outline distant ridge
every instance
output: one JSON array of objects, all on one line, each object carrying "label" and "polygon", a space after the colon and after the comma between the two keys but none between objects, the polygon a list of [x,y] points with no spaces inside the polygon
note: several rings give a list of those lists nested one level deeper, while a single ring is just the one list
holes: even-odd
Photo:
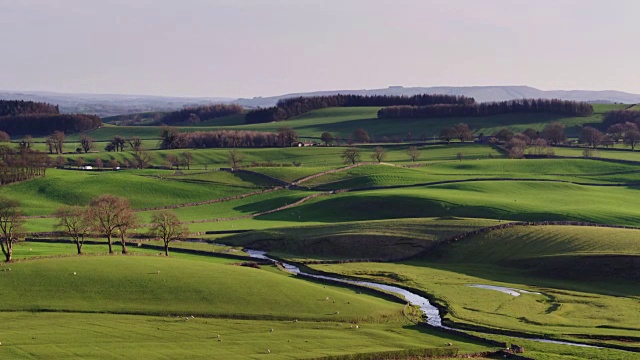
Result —
[{"label": "distant ridge", "polygon": [[275,105],[278,100],[291,97],[332,95],[339,94],[374,95],[400,95],[433,94],[460,95],[472,97],[478,102],[499,101],[527,98],[544,98],[551,99],[556,98],[565,100],[586,101],[594,103],[620,103],[633,104],[640,103],[640,94],[635,94],[611,90],[596,91],[580,90],[556,90],[546,91],[527,86],[478,86],[456,87],[443,86],[435,87],[413,87],[392,86],[381,89],[337,90],[285,94],[276,96],[247,98],[201,97],[179,97],[140,95],[63,93],[38,91],[0,91],[0,99],[9,100],[26,100],[51,103],[59,106],[62,113],[75,113],[94,114],[102,117],[147,112],[170,111],[178,110],[188,106],[206,105],[216,103],[235,103],[248,108],[267,107]]},{"label": "distant ridge", "polygon": [[289,97],[308,96],[316,96],[340,94],[375,95],[400,95],[433,94],[461,95],[475,98],[477,102],[500,101],[527,98],[556,98],[565,100],[586,101],[596,103],[623,103],[634,104],[640,102],[640,94],[635,94],[609,90],[598,91],[580,90],[556,90],[546,91],[527,86],[484,86],[450,87],[445,86],[437,87],[413,87],[391,86],[383,89],[341,90],[324,91],[301,93],[294,93],[269,97],[257,97],[250,99],[239,99],[234,102],[247,107],[263,107],[275,105],[278,100]]},{"label": "distant ridge", "polygon": [[0,100],[24,100],[49,103],[59,105],[61,113],[76,113],[93,114],[104,117],[126,114],[159,111],[172,111],[180,109],[186,106],[201,105],[233,101],[235,99],[229,98],[180,97],[137,95],[111,94],[82,94],[35,91],[0,91]]}]

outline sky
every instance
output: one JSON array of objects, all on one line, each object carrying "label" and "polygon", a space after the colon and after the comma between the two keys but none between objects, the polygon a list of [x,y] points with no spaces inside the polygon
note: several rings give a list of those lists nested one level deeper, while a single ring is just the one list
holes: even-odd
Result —
[{"label": "sky", "polygon": [[640,1],[628,0],[253,0],[0,0],[0,89],[7,90],[215,97],[247,97],[276,95],[303,91],[383,88],[389,86],[426,86],[527,85],[546,90],[616,90],[640,93],[640,49],[638,45]]}]

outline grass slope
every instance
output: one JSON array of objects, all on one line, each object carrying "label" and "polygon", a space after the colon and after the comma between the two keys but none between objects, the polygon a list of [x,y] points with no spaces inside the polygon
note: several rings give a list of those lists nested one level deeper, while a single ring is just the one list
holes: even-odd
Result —
[{"label": "grass slope", "polygon": [[505,159],[485,159],[481,161],[457,161],[438,163],[416,168],[388,167],[371,165],[363,166],[341,172],[332,173],[312,179],[301,185],[320,190],[333,190],[383,186],[397,186],[419,184],[433,182],[468,179],[515,178],[555,179],[565,181],[583,183],[627,183],[640,182],[640,171],[635,165],[623,164],[583,159],[509,160]]},{"label": "grass slope", "polygon": [[[254,191],[258,188],[252,177],[220,172],[204,175],[197,181],[188,177],[184,178],[169,176],[172,172],[143,171],[93,172],[66,170],[49,170],[46,177],[0,187],[0,194],[20,200],[26,215],[48,215],[62,205],[85,205],[93,198],[101,194],[110,194],[127,197],[135,208],[143,208],[188,203],[226,197]],[[266,185],[263,180],[259,180],[257,185]]]},{"label": "grass slope", "polygon": [[[640,212],[640,207],[628,200],[634,197],[637,191],[637,187],[608,187],[586,186],[562,183],[531,181],[479,181],[481,182],[459,183],[410,188],[375,190],[343,193],[315,199],[295,208],[299,221],[314,221],[337,222],[381,219],[452,216],[532,221],[547,220],[573,220],[626,225],[636,225]],[[286,212],[260,216],[260,220],[285,220],[290,218],[291,214]]]},{"label": "grass slope", "polygon": [[356,291],[321,285],[297,279],[275,270],[252,268],[191,261],[183,258],[166,258],[154,256],[105,256],[91,257],[87,256],[19,262],[11,265],[12,271],[0,272],[1,295],[4,300],[0,306],[0,311],[42,311],[101,312],[158,315],[192,315],[235,318],[268,319],[308,319],[328,321],[403,321],[401,305],[372,297],[357,295]]},{"label": "grass slope", "polygon": [[344,140],[353,135],[354,129],[361,128],[366,130],[378,141],[384,136],[398,136],[404,139],[410,131],[414,138],[420,138],[433,139],[434,136],[438,137],[441,129],[462,122],[468,123],[475,133],[493,134],[504,127],[520,132],[530,127],[540,131],[548,123],[558,121],[565,125],[570,136],[575,136],[579,133],[581,125],[600,123],[605,112],[626,107],[628,105],[594,104],[594,114],[588,117],[569,117],[547,114],[513,114],[479,117],[434,118],[426,119],[377,119],[378,107],[346,108],[332,108],[313,111],[283,122],[240,126],[239,128],[272,131],[281,126],[287,126],[294,129],[303,136],[319,137],[322,132],[326,131],[342,136]]},{"label": "grass slope", "polygon": [[0,357],[8,359],[31,359],[35,358],[62,359],[76,358],[91,359],[135,358],[190,359],[311,359],[324,356],[351,354],[362,352],[385,351],[413,348],[440,347],[450,341],[464,353],[487,351],[486,347],[455,337],[445,337],[434,331],[411,325],[370,324],[362,325],[357,331],[348,324],[304,321],[297,322],[215,319],[194,318],[187,321],[181,318],[121,315],[9,312],[0,314],[0,320],[3,324],[3,336]]},{"label": "grass slope", "polygon": [[583,280],[588,279],[606,280],[612,277],[640,282],[640,231],[632,229],[568,226],[536,226],[526,227],[519,226],[511,228],[494,231],[440,247],[436,254],[432,254],[427,258],[450,263],[496,264],[521,269],[535,275]]},{"label": "grass slope", "polygon": [[273,254],[286,258],[321,259],[385,258],[395,259],[414,255],[430,248],[438,241],[444,238],[483,227],[497,224],[497,221],[480,219],[409,219],[354,222],[320,226],[291,227],[249,232],[219,239],[222,243],[266,250]]}]

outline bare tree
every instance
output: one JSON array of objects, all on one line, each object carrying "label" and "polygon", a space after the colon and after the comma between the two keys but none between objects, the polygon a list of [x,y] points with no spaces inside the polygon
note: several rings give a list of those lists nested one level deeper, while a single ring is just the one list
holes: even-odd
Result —
[{"label": "bare tree", "polygon": [[152,218],[151,233],[154,236],[161,238],[164,242],[165,256],[169,256],[169,244],[171,241],[179,239],[187,235],[187,229],[181,225],[177,215],[171,211],[164,210],[153,214]]},{"label": "bare tree", "polygon": [[521,138],[517,137],[512,137],[505,145],[506,150],[507,148],[508,157],[512,159],[518,159],[524,157],[524,152],[527,146],[526,141]]},{"label": "bare tree", "polygon": [[127,140],[127,141],[132,149],[134,151],[141,150],[142,148],[142,141],[139,136],[134,136],[128,139]]},{"label": "bare tree", "polygon": [[76,245],[78,254],[82,254],[82,248],[85,236],[89,233],[92,227],[91,224],[88,208],[76,206],[66,206],[57,210],[54,215],[58,220],[57,227],[62,228],[64,232],[67,236],[71,237]]},{"label": "bare tree", "polygon": [[123,151],[126,144],[126,142],[125,138],[119,135],[115,135],[117,136],[113,136],[112,141],[111,139],[111,144],[114,148],[116,152],[119,151]]},{"label": "bare tree", "polygon": [[542,132],[542,137],[549,142],[554,145],[561,143],[565,140],[565,126],[561,123],[555,122],[545,126]]},{"label": "bare tree", "polygon": [[88,134],[82,134],[81,137],[80,141],[82,150],[86,153],[94,147],[95,140],[87,135]]},{"label": "bare tree", "polygon": [[57,156],[55,160],[55,163],[57,167],[62,168],[64,167],[66,163],[66,159],[62,156]]},{"label": "bare tree", "polygon": [[370,137],[367,131],[361,128],[356,128],[358,129],[354,130],[353,137],[357,142],[366,143],[370,141]]},{"label": "bare tree", "polygon": [[531,155],[544,156],[552,156],[553,154],[553,149],[548,145],[547,141],[541,138],[539,138],[532,141],[531,144],[528,149],[528,153]]},{"label": "bare tree", "polygon": [[452,142],[450,141],[455,138],[457,134],[456,130],[453,128],[444,128],[446,129],[442,129],[440,133],[440,138],[448,143]]},{"label": "bare tree", "polygon": [[289,147],[298,139],[298,135],[296,131],[291,128],[287,127],[282,127],[278,129],[278,139],[280,144],[285,147]]},{"label": "bare tree", "polygon": [[31,149],[33,145],[33,137],[30,135],[25,135],[22,140],[21,143],[22,146],[28,149]]},{"label": "bare tree", "polygon": [[127,206],[122,209],[116,221],[116,229],[119,234],[123,254],[129,254],[126,246],[126,240],[129,233],[137,227],[139,223],[138,217],[134,211],[128,206]]},{"label": "bare tree", "polygon": [[84,164],[84,159],[82,157],[78,157],[75,161],[75,165],[76,165],[78,169],[82,168],[82,167]]},{"label": "bare tree", "polygon": [[380,163],[385,159],[387,154],[385,149],[382,147],[379,146],[375,147],[372,154],[370,155],[372,159],[378,161],[378,163]]},{"label": "bare tree", "polygon": [[89,211],[90,217],[95,227],[102,235],[106,236],[108,241],[109,253],[113,255],[112,240],[113,236],[116,232],[123,216],[131,214],[126,210],[130,209],[129,201],[125,198],[119,197],[112,195],[104,194],[106,195],[101,195],[91,201]]},{"label": "bare tree", "polygon": [[55,147],[57,154],[61,154],[65,151],[63,151],[65,139],[65,135],[64,132],[59,131],[55,131],[53,134],[53,138],[55,142]]},{"label": "bare tree", "polygon": [[193,161],[193,155],[192,153],[187,151],[188,152],[184,152],[181,154],[184,163],[187,167],[188,170],[190,170],[190,167]]},{"label": "bare tree", "polygon": [[175,155],[168,155],[166,158],[167,165],[169,165],[169,167],[176,167],[176,170],[179,170],[180,162],[177,156]]},{"label": "bare tree", "polygon": [[99,169],[103,169],[104,167],[104,163],[102,159],[100,158],[96,158],[96,160],[94,162],[95,166]]},{"label": "bare tree", "polygon": [[150,166],[151,158],[151,156],[148,151],[147,151],[141,147],[137,147],[139,148],[134,149],[133,153],[134,163],[136,168],[140,169],[144,169]]},{"label": "bare tree", "polygon": [[635,150],[635,146],[640,142],[640,132],[636,129],[631,129],[627,131],[626,130],[624,137],[624,143],[629,146],[630,146],[633,152]]},{"label": "bare tree", "polygon": [[328,146],[334,139],[333,135],[329,132],[325,132],[321,134],[321,139],[325,144],[325,146]]},{"label": "bare tree", "polygon": [[22,215],[19,209],[21,204],[17,200],[13,200],[0,195],[0,237],[1,235],[0,243],[6,262],[12,261],[13,249],[13,245],[17,240],[18,232],[22,229],[23,220]]},{"label": "bare tree", "polygon": [[[49,135],[46,139],[45,142],[48,147],[49,151],[49,154],[54,154],[54,149],[55,150],[56,150],[55,141],[53,135]],[[55,151],[56,154],[57,152],[58,151]]]},{"label": "bare tree", "polygon": [[459,123],[453,127],[454,130],[456,135],[455,137],[459,139],[461,142],[473,140],[474,137],[472,132],[468,125],[464,123]]},{"label": "bare tree", "polygon": [[604,134],[599,130],[589,126],[585,126],[581,132],[580,141],[595,149],[601,144],[604,138]]},{"label": "bare tree", "polygon": [[420,153],[419,149],[415,146],[411,146],[407,151],[407,153],[411,161],[414,162],[419,158],[420,154]]},{"label": "bare tree", "polygon": [[233,149],[228,152],[228,162],[232,169],[235,170],[243,160],[243,155],[235,149]]},{"label": "bare tree", "polygon": [[63,149],[65,138],[65,134],[60,131],[56,131],[46,138],[46,143],[49,149],[50,154],[56,153],[57,154],[63,154]]},{"label": "bare tree", "polygon": [[360,161],[360,153],[358,149],[354,148],[347,148],[342,152],[341,157],[343,160],[344,164],[355,164],[355,163]]}]

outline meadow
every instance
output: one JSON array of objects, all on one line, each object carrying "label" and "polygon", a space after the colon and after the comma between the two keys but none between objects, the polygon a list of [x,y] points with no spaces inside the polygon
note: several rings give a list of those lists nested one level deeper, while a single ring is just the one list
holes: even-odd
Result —
[{"label": "meadow", "polygon": [[[177,358],[304,358],[422,348],[439,348],[450,342],[463,353],[486,351],[497,347],[416,325],[416,309],[387,294],[307,280],[285,272],[273,265],[236,266],[251,261],[243,247],[262,249],[279,258],[306,264],[308,269],[398,285],[423,293],[441,307],[445,322],[482,337],[526,345],[526,355],[537,359],[632,358],[640,351],[638,258],[640,243],[637,229],[575,226],[516,226],[460,238],[461,234],[515,221],[576,221],[633,227],[640,226],[640,207],[635,201],[640,182],[636,151],[598,150],[597,159],[583,157],[582,148],[553,148],[561,158],[508,159],[500,146],[453,142],[449,144],[420,142],[417,162],[409,160],[409,143],[357,144],[364,165],[348,169],[341,158],[344,146],[242,149],[244,171],[218,171],[228,166],[229,149],[156,150],[159,126],[105,126],[90,135],[104,142],[114,135],[143,137],[153,169],[84,171],[70,167],[47,170],[47,176],[0,187],[0,195],[19,200],[26,219],[21,237],[44,236],[58,227],[52,214],[63,205],[86,205],[100,193],[127,197],[141,222],[134,232],[148,236],[152,215],[160,208],[171,208],[189,232],[190,241],[171,242],[170,257],[160,256],[158,239],[131,239],[130,255],[107,255],[107,246],[99,234],[92,234],[82,256],[75,255],[74,244],[40,241],[16,243],[14,263],[0,265],[0,321],[4,322],[0,350],[2,358],[110,358],[131,356]],[[604,112],[627,105],[596,105],[592,117],[566,118],[542,114],[521,114],[473,118],[377,120],[377,108],[338,108],[313,111],[284,122],[244,125],[240,116],[207,121],[197,125],[179,124],[182,132],[225,128],[273,131],[289,125],[303,137],[317,137],[326,130],[347,139],[357,127],[366,129],[378,141],[391,136],[433,139],[442,127],[468,121],[476,134],[506,129],[541,129],[552,120],[564,123],[570,136],[576,135],[582,125],[600,123]],[[538,343],[513,337],[516,332],[567,340],[622,347],[627,350],[578,348],[564,345]],[[131,151],[104,153],[102,143],[94,153],[62,155],[70,163],[82,158],[86,163],[133,160]],[[169,156],[180,156],[187,151],[194,157],[189,169],[166,169]],[[476,284],[502,286],[531,291],[516,297],[498,291],[468,286]],[[374,163],[370,156],[377,145],[384,146],[387,155],[381,164]],[[74,147],[78,136],[70,134],[67,148]]]}]

